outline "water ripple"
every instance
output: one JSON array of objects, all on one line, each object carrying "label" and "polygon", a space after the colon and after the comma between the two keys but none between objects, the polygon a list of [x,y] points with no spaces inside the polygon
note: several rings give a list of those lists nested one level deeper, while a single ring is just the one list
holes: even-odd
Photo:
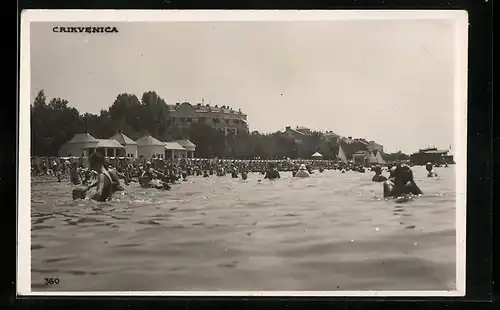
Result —
[{"label": "water ripple", "polygon": [[342,174],[336,170],[313,174],[310,179],[296,179],[282,172],[282,179],[274,181],[262,180],[262,175],[251,173],[245,181],[229,177],[188,177],[188,181],[173,186],[172,191],[145,190],[132,183],[126,192],[110,203],[96,203],[90,200],[72,201],[70,185],[53,182],[32,182],[32,246],[32,290],[50,289],[43,285],[46,276],[65,278],[60,284],[49,290],[187,290],[194,289],[249,290],[354,290],[408,289],[415,290],[450,289],[455,285],[455,242],[455,188],[453,167],[439,169],[440,179],[427,179],[423,168],[415,166],[414,175],[425,195],[407,203],[399,204],[381,198],[382,184],[370,182],[371,173],[360,174],[353,172]]}]

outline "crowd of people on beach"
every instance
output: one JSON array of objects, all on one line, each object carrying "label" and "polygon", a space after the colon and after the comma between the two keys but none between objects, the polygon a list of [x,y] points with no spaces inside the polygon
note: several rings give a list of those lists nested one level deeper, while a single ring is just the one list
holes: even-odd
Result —
[{"label": "crowd of people on beach", "polygon": [[[97,191],[90,198],[99,201],[108,201],[116,191],[124,191],[123,184],[137,183],[144,188],[154,188],[160,190],[170,190],[172,185],[193,176],[206,178],[214,176],[221,177],[229,175],[233,178],[247,179],[249,173],[259,173],[265,179],[273,180],[281,178],[280,173],[291,173],[292,177],[307,178],[316,172],[322,173],[326,170],[336,170],[342,173],[353,172],[364,173],[368,170],[375,173],[371,181],[383,183],[383,197],[400,197],[404,195],[422,195],[422,192],[414,180],[411,164],[399,163],[384,165],[375,164],[371,165],[329,160],[228,160],[181,158],[174,160],[148,160],[141,162],[111,161],[100,153],[94,153],[88,159],[88,168],[82,160],[65,160],[58,162],[54,160],[51,164],[32,165],[31,175],[42,175],[55,176],[59,183],[68,178],[71,183],[76,186],[73,190],[73,199],[85,199],[88,191],[95,187]],[[428,172],[427,177],[437,177],[433,163],[427,163],[425,168]],[[384,170],[389,173],[388,178],[383,175]]]}]

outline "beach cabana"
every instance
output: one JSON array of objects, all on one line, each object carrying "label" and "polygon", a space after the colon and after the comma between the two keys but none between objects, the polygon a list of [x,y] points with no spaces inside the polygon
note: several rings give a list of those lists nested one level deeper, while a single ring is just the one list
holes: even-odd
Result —
[{"label": "beach cabana", "polygon": [[117,141],[113,139],[97,139],[98,143],[96,147],[96,151],[101,153],[102,154],[106,157],[110,157],[123,156],[125,152],[125,147],[123,146]]},{"label": "beach cabana", "polygon": [[164,145],[165,158],[169,158],[174,159],[183,157],[184,158],[188,157],[187,156],[188,151],[183,146],[176,142],[165,142]]},{"label": "beach cabana", "polygon": [[137,158],[137,154],[138,150],[137,143],[127,136],[121,132],[119,131],[113,136],[108,139],[113,139],[115,140],[123,146],[125,151],[123,155],[119,155],[125,157],[130,158]]},{"label": "beach cabana", "polygon": [[83,133],[75,134],[72,139],[65,143],[59,150],[59,156],[69,157],[72,156],[79,156],[86,157],[95,152],[97,147],[100,141],[94,137],[87,132]]},{"label": "beach cabana", "polygon": [[314,159],[322,159],[323,157],[323,155],[318,152],[316,152],[311,156],[313,160]]},{"label": "beach cabana", "polygon": [[369,162],[369,158],[370,154],[368,151],[360,150],[361,151],[357,151],[352,157],[355,164],[363,164],[363,165]]},{"label": "beach cabana", "polygon": [[176,140],[178,141],[173,141],[179,144],[185,149],[187,150],[187,157],[190,158],[194,158],[195,151],[196,149],[196,145],[190,141],[188,140]]},{"label": "beach cabana", "polygon": [[157,154],[161,158],[163,158],[165,151],[165,147],[164,143],[155,138],[150,135],[146,135],[136,140],[137,146],[137,154],[139,158],[151,159],[152,157],[156,157]]}]

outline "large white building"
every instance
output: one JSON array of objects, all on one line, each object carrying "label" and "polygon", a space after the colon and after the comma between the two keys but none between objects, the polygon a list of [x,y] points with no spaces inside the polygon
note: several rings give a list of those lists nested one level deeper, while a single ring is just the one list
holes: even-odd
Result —
[{"label": "large white building", "polygon": [[200,121],[208,125],[213,128],[224,131],[226,134],[231,133],[236,135],[241,132],[248,132],[247,115],[240,110],[236,111],[227,106],[218,106],[204,105],[203,102],[193,105],[187,102],[177,103],[174,105],[169,105],[170,114],[176,127],[183,129],[188,129],[196,122]]}]

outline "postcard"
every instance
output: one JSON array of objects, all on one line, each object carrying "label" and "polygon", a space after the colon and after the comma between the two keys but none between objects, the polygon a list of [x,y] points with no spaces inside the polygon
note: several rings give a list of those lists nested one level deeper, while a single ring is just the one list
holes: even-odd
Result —
[{"label": "postcard", "polygon": [[465,296],[468,14],[464,11],[191,11],[29,10],[22,12],[21,31],[18,226],[18,295],[200,296]]}]

